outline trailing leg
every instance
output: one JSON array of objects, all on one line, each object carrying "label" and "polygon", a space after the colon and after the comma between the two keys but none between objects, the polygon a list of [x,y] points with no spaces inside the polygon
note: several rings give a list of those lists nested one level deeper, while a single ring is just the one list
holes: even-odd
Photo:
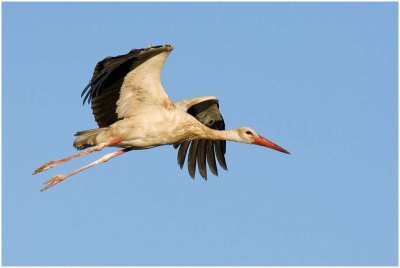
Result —
[{"label": "trailing leg", "polygon": [[40,167],[35,170],[32,175],[34,175],[38,173],[54,167],[58,165],[68,161],[75,158],[86,155],[95,151],[99,151],[103,149],[104,147],[116,144],[124,140],[122,139],[124,138],[118,138],[110,141],[101,143],[87,150],[82,152],[63,159],[55,161],[51,161],[46,163]]},{"label": "trailing leg", "polygon": [[40,190],[42,191],[46,190],[49,188],[64,180],[73,175],[87,169],[96,165],[100,163],[106,162],[112,158],[127,152],[131,150],[133,150],[129,148],[127,148],[111,153],[105,155],[99,159],[87,165],[75,170],[63,175],[56,175],[54,176],[50,179],[44,182],[45,186],[45,187]]}]

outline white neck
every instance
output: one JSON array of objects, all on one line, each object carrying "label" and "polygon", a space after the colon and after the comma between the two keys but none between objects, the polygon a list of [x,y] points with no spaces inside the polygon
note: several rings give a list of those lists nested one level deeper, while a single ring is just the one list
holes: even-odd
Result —
[{"label": "white neck", "polygon": [[236,129],[228,130],[215,130],[210,128],[206,128],[205,133],[205,138],[209,139],[220,140],[227,140],[231,141],[242,142],[242,140],[238,134],[237,130]]}]

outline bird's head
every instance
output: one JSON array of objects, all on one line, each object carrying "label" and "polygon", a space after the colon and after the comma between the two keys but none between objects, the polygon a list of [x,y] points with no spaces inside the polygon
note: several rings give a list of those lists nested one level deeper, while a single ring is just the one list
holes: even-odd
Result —
[{"label": "bird's head", "polygon": [[134,49],[129,53],[138,53],[141,55],[145,56],[149,56],[151,57],[160,53],[165,52],[169,52],[173,50],[174,48],[174,47],[168,44],[164,44],[166,45],[161,45],[153,46],[151,45],[145,48],[139,49]]},{"label": "bird's head", "polygon": [[238,135],[241,142],[263,146],[282,152],[287,154],[291,154],[289,152],[283,148],[272,142],[258,134],[254,129],[247,127],[241,127],[237,129],[236,130],[236,131]]}]

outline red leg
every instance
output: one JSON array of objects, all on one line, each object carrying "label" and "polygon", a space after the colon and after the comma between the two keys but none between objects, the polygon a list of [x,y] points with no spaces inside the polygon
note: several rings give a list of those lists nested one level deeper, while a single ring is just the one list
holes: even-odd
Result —
[{"label": "red leg", "polygon": [[123,138],[118,138],[107,142],[101,143],[87,150],[82,152],[63,159],[56,161],[51,161],[46,163],[40,167],[35,170],[32,175],[34,175],[38,173],[54,167],[58,165],[78,157],[86,155],[95,151],[99,151],[103,149],[104,147],[112,145],[120,142],[123,141]]},{"label": "red leg", "polygon": [[100,163],[106,162],[112,158],[127,152],[131,150],[133,150],[129,148],[127,148],[111,153],[105,155],[99,159],[87,165],[68,173],[63,175],[56,175],[54,176],[50,179],[43,183],[46,185],[46,186],[40,190],[42,191],[46,190],[51,187],[73,175],[87,169],[96,165]]}]

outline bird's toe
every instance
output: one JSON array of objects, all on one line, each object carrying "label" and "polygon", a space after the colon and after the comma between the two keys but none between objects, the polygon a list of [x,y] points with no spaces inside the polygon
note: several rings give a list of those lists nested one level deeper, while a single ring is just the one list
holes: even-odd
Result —
[{"label": "bird's toe", "polygon": [[43,191],[49,189],[51,187],[52,187],[65,179],[65,176],[63,175],[56,175],[54,176],[50,179],[44,182],[45,187],[40,190]]}]

